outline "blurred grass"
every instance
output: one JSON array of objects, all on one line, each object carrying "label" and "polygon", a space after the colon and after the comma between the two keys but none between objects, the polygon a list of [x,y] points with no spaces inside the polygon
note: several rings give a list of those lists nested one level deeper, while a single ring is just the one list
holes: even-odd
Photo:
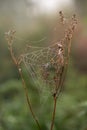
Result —
[{"label": "blurred grass", "polygon": [[[65,84],[65,89],[62,94],[59,98],[58,100],[57,107],[55,123],[55,129],[53,130],[59,130],[57,129],[64,130],[83,130],[87,129],[87,87],[86,89],[87,83],[87,76],[82,75],[81,77],[75,70],[73,66],[72,68],[70,64],[67,77]],[[31,115],[29,111],[28,110],[26,101],[23,89],[22,90],[22,85],[20,80],[18,80],[12,79],[14,80],[10,80],[0,86],[0,130],[23,130],[27,130],[29,129],[34,130],[32,129],[37,130],[37,126],[35,125]],[[31,100],[33,106],[35,111],[37,111],[36,114],[38,115],[42,128],[42,130],[50,128],[49,127],[51,117],[52,105],[52,98],[49,98],[45,104],[45,107],[43,104],[43,111],[39,112],[41,107],[40,104],[38,101],[41,97],[38,96],[37,90],[35,90],[31,88],[30,90],[29,88],[29,93]],[[34,87],[30,84],[30,86]]]}]

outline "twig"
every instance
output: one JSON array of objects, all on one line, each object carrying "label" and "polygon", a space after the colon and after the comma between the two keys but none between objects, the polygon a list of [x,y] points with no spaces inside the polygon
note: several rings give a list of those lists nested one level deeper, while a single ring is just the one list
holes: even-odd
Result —
[{"label": "twig", "polygon": [[36,123],[39,129],[40,130],[41,130],[40,124],[39,123],[33,111],[30,101],[28,94],[28,91],[26,86],[25,81],[23,77],[23,75],[21,69],[22,68],[17,69],[19,70],[19,73],[21,77],[23,86],[25,91],[27,102],[32,115],[34,120],[35,120]]},{"label": "twig", "polygon": [[28,92],[25,81],[23,77],[22,70],[21,72],[20,63],[19,65],[18,61],[15,56],[13,50],[12,45],[13,44],[9,45],[9,49],[12,59],[15,64],[17,68],[19,73],[22,80],[22,82],[25,93],[28,105],[29,108],[33,118],[35,121],[39,129],[40,130],[41,130],[40,124],[39,123],[33,111],[30,101],[28,94]]},{"label": "twig", "polygon": [[55,117],[56,109],[57,97],[55,94],[53,98],[54,98],[54,104],[53,108],[54,106],[53,111],[52,118],[50,130],[53,130],[54,125],[54,121]]}]

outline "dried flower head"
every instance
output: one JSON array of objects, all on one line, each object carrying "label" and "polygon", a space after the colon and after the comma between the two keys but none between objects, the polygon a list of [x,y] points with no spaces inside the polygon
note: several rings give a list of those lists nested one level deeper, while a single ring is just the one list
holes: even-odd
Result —
[{"label": "dried flower head", "polygon": [[12,45],[12,44],[14,40],[16,31],[14,30],[9,30],[9,31],[5,33],[5,37],[8,43],[8,45]]}]

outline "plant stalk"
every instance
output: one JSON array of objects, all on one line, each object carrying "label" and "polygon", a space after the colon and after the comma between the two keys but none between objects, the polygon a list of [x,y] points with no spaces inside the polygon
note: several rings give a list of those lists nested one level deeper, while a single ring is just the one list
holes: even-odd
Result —
[{"label": "plant stalk", "polygon": [[41,130],[40,124],[39,123],[33,111],[30,101],[28,94],[28,92],[25,81],[23,77],[23,75],[21,69],[19,65],[20,65],[18,62],[18,61],[15,56],[13,52],[13,50],[12,46],[9,46],[10,53],[13,61],[17,68],[21,78],[24,89],[27,101],[28,105],[29,108],[33,118],[35,121],[37,125],[39,130]]},{"label": "plant stalk", "polygon": [[52,118],[50,130],[53,130],[54,125],[54,121],[56,112],[56,107],[57,101],[57,97],[58,96],[54,95],[54,107],[53,105],[54,108],[53,109]]},{"label": "plant stalk", "polygon": [[23,77],[21,69],[19,67],[19,73],[21,77],[23,86],[25,91],[27,102],[32,115],[32,116],[36,123],[39,129],[40,130],[41,130],[40,124],[39,123],[33,111],[30,101],[28,94],[28,91]]}]

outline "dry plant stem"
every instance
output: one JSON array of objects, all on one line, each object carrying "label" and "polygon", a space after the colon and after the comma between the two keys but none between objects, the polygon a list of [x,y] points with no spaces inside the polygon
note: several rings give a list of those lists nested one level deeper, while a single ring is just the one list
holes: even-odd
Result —
[{"label": "dry plant stem", "polygon": [[[55,57],[57,56],[58,59],[55,58],[52,63],[53,63],[52,66],[53,67],[55,68],[55,63],[58,66],[58,65],[61,66],[58,70],[58,68],[57,66],[57,71],[56,76],[53,77],[55,78],[53,78],[56,84],[55,84],[56,86],[55,91],[53,95],[53,101],[54,105],[53,106],[52,119],[51,123],[50,130],[53,130],[55,117],[56,109],[57,99],[59,95],[59,94],[62,90],[65,77],[67,71],[68,63],[70,55],[71,47],[71,42],[74,30],[75,30],[77,23],[76,15],[73,15],[71,20],[70,25],[65,32],[64,38],[62,39],[60,43],[58,43],[58,45],[57,49],[56,49],[53,47],[53,50],[57,50],[56,51],[55,54],[56,54]],[[28,91],[26,85],[26,83],[24,79],[20,65],[22,61],[22,59],[21,58],[17,59],[14,54],[14,52],[12,46],[14,38],[15,31],[14,30],[10,30],[10,31],[6,33],[6,38],[8,42],[8,45],[12,59],[17,67],[18,70],[21,78],[25,93],[28,105],[29,108],[33,118],[35,121],[39,129],[40,130],[41,130],[39,123],[34,113],[31,105],[29,96],[28,95]],[[60,16],[60,23],[61,21],[62,25],[65,25],[67,23],[62,11],[59,12]],[[47,67],[44,63],[45,67],[44,68],[45,73],[44,74],[45,74],[45,78],[48,78],[50,73],[49,74],[46,72],[49,68],[50,69],[48,65]],[[30,58],[31,63],[33,63],[33,62]],[[56,82],[56,78],[57,80],[58,78],[58,82]],[[25,61],[27,57],[26,56],[24,61]],[[52,47],[50,48],[51,50],[52,48]],[[37,62],[36,62],[37,64],[39,63]],[[44,77],[44,76],[43,74],[43,79]],[[58,74],[59,71],[59,76]],[[58,57],[59,55],[59,59]],[[57,63],[56,61],[57,59]],[[60,68],[60,72],[59,70]],[[57,78],[56,77],[57,75]]]},{"label": "dry plant stem", "polygon": [[35,121],[37,125],[39,130],[41,130],[40,124],[39,123],[33,111],[30,101],[28,94],[28,92],[25,81],[23,77],[21,69],[15,56],[14,55],[13,51],[12,46],[9,46],[10,53],[13,61],[18,69],[20,76],[22,80],[22,82],[26,96],[27,101],[29,109],[30,109],[32,116]]},{"label": "dry plant stem", "polygon": [[53,130],[54,124],[54,122],[56,110],[57,98],[57,96],[55,94],[53,98],[54,98],[54,107],[53,105],[54,108],[53,109],[52,118],[50,130]]},{"label": "dry plant stem", "polygon": [[[66,76],[68,62],[70,54],[71,44],[71,40],[73,39],[70,39],[69,42],[68,50],[68,54],[67,63],[65,63],[65,66],[63,72],[64,70],[64,75],[62,71],[63,76],[63,78],[61,74],[61,77],[60,82],[57,88],[56,93],[54,96],[54,105],[53,108],[54,106],[53,111],[52,117],[51,126],[50,130],[53,130],[54,124],[54,122],[56,110],[57,96],[58,88],[60,85],[61,89],[62,89],[64,78],[65,80],[65,74]],[[61,91],[61,90],[60,89],[60,91]]]},{"label": "dry plant stem", "polygon": [[25,92],[27,100],[28,105],[32,115],[39,129],[40,130],[41,130],[40,124],[39,123],[32,109],[32,107],[30,103],[30,100],[28,95],[28,91],[26,87],[26,86],[22,73],[21,69],[19,67],[19,73],[21,77],[23,85]]}]

